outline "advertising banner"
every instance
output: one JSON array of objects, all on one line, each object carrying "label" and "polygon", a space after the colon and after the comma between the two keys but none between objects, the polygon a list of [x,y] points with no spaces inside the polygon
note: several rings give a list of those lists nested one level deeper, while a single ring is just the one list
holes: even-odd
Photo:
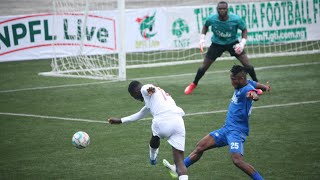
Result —
[{"label": "advertising banner", "polygon": [[85,20],[82,14],[73,13],[53,16],[53,14],[40,14],[24,16],[10,17],[0,17],[0,62],[15,60],[41,59],[46,58],[81,55],[87,55],[113,53],[116,51],[116,18],[115,13],[105,12],[103,16],[92,13]]},{"label": "advertising banner", "polygon": [[126,13],[126,44],[127,52],[138,52],[160,50],[164,50],[168,48],[166,44],[167,40],[167,27],[165,26],[167,17],[166,9],[162,8],[155,8],[151,9],[129,10]]},{"label": "advertising banner", "polygon": [[[89,12],[89,16],[85,18],[80,14],[73,13],[61,15],[53,16],[53,14],[41,14],[21,16],[0,17],[0,62],[20,60],[25,60],[42,59],[55,57],[117,53],[119,41],[122,35],[118,33],[118,11],[100,11],[98,12]],[[125,43],[127,52],[141,52],[197,48],[202,28],[207,17],[211,14],[216,12],[216,5],[212,6],[182,7],[169,7],[138,9],[126,10],[126,36]],[[248,33],[247,44],[264,44],[303,42],[320,40],[320,0],[289,0],[287,1],[269,1],[234,4],[229,4],[229,12],[237,14],[246,22]],[[210,45],[212,32],[209,31],[206,36],[206,46]]]}]

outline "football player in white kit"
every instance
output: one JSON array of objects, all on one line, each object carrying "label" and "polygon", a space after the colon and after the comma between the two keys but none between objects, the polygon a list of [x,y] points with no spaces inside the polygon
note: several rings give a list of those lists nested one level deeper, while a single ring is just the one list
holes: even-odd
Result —
[{"label": "football player in white kit", "polygon": [[149,146],[150,150],[150,164],[155,165],[157,161],[157,156],[159,149],[160,143],[160,139],[166,138],[168,142],[172,147],[174,162],[176,164],[179,177],[179,180],[188,180],[187,169],[183,162],[184,158],[185,138],[185,130],[184,121],[182,117],[185,113],[181,108],[177,106],[175,102],[169,94],[159,87],[155,86],[151,84],[142,85],[139,81],[132,81],[129,85],[128,90],[131,96],[135,99],[144,102],[145,106],[141,108],[141,110],[136,113],[126,117],[120,118],[116,118],[112,117],[107,120],[111,124],[117,124],[126,123],[138,120],[143,118],[147,113],[151,113],[153,117],[151,128],[152,130],[152,135]]}]

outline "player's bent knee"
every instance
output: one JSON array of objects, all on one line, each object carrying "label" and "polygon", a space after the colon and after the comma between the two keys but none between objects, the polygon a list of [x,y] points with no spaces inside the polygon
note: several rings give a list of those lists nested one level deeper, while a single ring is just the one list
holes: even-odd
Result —
[{"label": "player's bent knee", "polygon": [[204,66],[202,66],[197,70],[200,72],[204,74],[204,73],[208,70],[209,66],[202,65]]},{"label": "player's bent knee", "polygon": [[241,167],[244,162],[243,159],[239,158],[232,158],[233,164],[238,167]]},{"label": "player's bent knee", "polygon": [[152,137],[149,144],[150,144],[150,147],[154,148],[158,148],[160,145],[160,138],[156,136],[152,136]]},{"label": "player's bent knee", "polygon": [[205,150],[204,147],[198,144],[195,149],[194,151],[196,154],[200,154],[201,155],[204,151]]},{"label": "player's bent knee", "polygon": [[248,73],[252,73],[250,72],[254,71],[254,67],[251,65],[246,65],[245,67],[245,71]]},{"label": "player's bent knee", "polygon": [[250,70],[254,68],[253,67],[251,64],[248,64],[244,65],[244,66],[246,70]]}]

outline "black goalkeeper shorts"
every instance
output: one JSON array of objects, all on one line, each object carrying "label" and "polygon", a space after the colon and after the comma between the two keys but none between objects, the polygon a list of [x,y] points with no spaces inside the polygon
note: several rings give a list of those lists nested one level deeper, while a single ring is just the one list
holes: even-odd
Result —
[{"label": "black goalkeeper shorts", "polygon": [[211,44],[206,54],[206,58],[210,60],[215,60],[222,55],[223,52],[227,51],[229,52],[231,56],[235,56],[235,57],[239,56],[246,53],[245,52],[243,49],[243,51],[240,55],[236,54],[234,49],[233,46],[238,43],[240,42],[238,41],[236,41],[233,43],[225,45],[221,45],[214,43]]}]

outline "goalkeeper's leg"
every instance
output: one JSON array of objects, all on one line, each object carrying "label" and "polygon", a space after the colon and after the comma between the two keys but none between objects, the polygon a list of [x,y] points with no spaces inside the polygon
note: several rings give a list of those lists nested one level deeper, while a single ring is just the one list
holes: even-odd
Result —
[{"label": "goalkeeper's leg", "polygon": [[243,52],[243,53],[236,57],[241,63],[245,68],[247,72],[251,76],[252,80],[258,82],[254,68],[249,62],[249,58],[247,56],[245,52]]},{"label": "goalkeeper's leg", "polygon": [[193,82],[196,86],[200,80],[204,75],[205,73],[209,68],[214,61],[215,63],[215,59],[211,59],[206,57],[203,61],[203,64],[198,68],[197,73]]},{"label": "goalkeeper's leg", "polygon": [[198,83],[202,77],[203,77],[205,73],[214,61],[215,60],[212,60],[205,58],[201,67],[198,68],[196,75],[193,82],[186,87],[184,91],[185,94],[187,95],[191,94],[194,89],[195,89],[198,84]]},{"label": "goalkeeper's leg", "polygon": [[217,44],[212,43],[207,52],[202,65],[198,68],[197,73],[195,77],[193,82],[186,87],[184,93],[187,95],[192,93],[192,92],[196,87],[201,78],[205,75],[205,73],[209,68],[214,61],[219,57],[220,57],[225,50],[225,47]]}]

